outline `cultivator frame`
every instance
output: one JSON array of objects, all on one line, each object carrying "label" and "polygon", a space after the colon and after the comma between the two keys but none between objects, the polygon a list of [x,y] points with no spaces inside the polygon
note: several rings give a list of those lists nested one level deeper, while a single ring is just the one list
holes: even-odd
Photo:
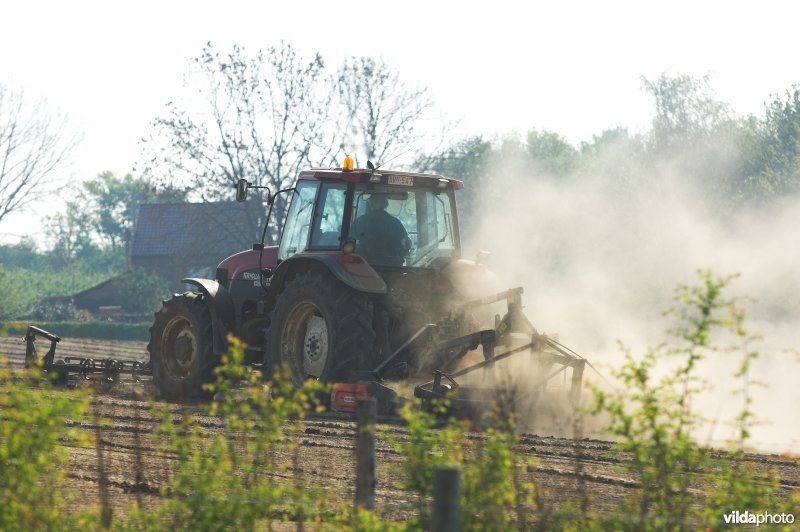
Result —
[{"label": "cultivator frame", "polygon": [[[430,408],[437,402],[447,400],[450,412],[465,417],[474,417],[488,411],[504,390],[498,387],[506,385],[499,380],[495,370],[497,363],[528,351],[531,361],[537,368],[532,383],[521,393],[539,395],[554,378],[572,369],[568,398],[574,408],[580,401],[583,374],[587,363],[586,359],[546,335],[539,333],[524,314],[521,297],[524,288],[518,287],[491,296],[467,302],[459,306],[456,312],[465,313],[477,307],[492,304],[503,300],[507,301],[507,312],[503,317],[495,316],[495,328],[481,331],[448,341],[433,350],[446,350],[459,345],[468,345],[471,350],[482,347],[484,360],[457,371],[452,371],[456,364],[463,356],[452,358],[441,368],[433,371],[433,380],[415,387],[414,395]],[[483,369],[482,385],[463,385],[456,380]],[[523,345],[511,347],[513,340],[512,334],[527,339]],[[508,349],[496,355],[496,349],[501,346]]]},{"label": "cultivator frame", "polygon": [[[503,384],[492,371],[496,363],[529,350],[531,357],[539,368],[549,368],[560,366],[543,376],[539,374],[528,388],[521,394],[537,396],[546,388],[549,382],[571,368],[572,374],[568,395],[570,404],[576,408],[580,400],[583,374],[587,361],[576,354],[570,352],[560,344],[543,335],[533,335],[531,342],[486,359],[478,363],[453,373],[448,373],[435,369],[433,380],[415,387],[413,396],[422,399],[424,407],[430,410],[439,402],[446,400],[449,406],[448,410],[460,417],[474,417],[490,410],[496,400],[502,397],[503,390],[497,386]],[[462,385],[456,379],[482,369],[484,370],[483,382],[489,381],[492,385]],[[555,352],[540,351],[542,344],[550,348]]]},{"label": "cultivator frame", "polygon": [[[531,363],[536,367],[534,381],[521,393],[537,396],[543,392],[551,381],[568,370],[572,369],[568,399],[574,408],[580,401],[583,374],[588,361],[554,339],[538,332],[524,314],[521,297],[524,288],[518,287],[486,297],[463,303],[453,310],[448,319],[456,321],[472,309],[506,300],[507,310],[504,316],[495,315],[495,328],[481,330],[458,337],[438,342],[434,339],[441,326],[427,323],[373,370],[357,374],[355,378],[371,395],[377,395],[380,402],[388,398],[397,401],[382,383],[385,369],[409,348],[423,342],[428,342],[420,358],[440,361],[431,372],[434,379],[414,387],[414,396],[421,399],[424,406],[430,410],[442,411],[434,405],[445,401],[448,405],[447,413],[462,417],[479,418],[490,410],[493,404],[506,390],[502,387],[506,385],[496,374],[496,364],[528,351]],[[484,360],[462,369],[455,369],[464,356],[481,347]],[[482,383],[478,385],[462,384],[457,380],[483,369]],[[496,350],[503,347],[507,349],[497,355]],[[381,393],[373,394],[377,384]],[[524,338],[522,345],[512,346]]]},{"label": "cultivator frame", "polygon": [[[111,358],[96,359],[87,357],[68,357],[56,360],[56,349],[61,337],[37,327],[29,325],[26,331],[25,340],[26,344],[25,367],[30,369],[39,368],[48,374],[53,375],[56,382],[66,384],[71,378],[88,380],[92,379],[108,384],[114,384],[120,382],[122,376],[130,376],[133,381],[141,382],[141,376],[151,376],[152,372],[148,364],[137,361],[122,361]],[[50,348],[40,360],[36,347],[37,336],[50,341]]]}]

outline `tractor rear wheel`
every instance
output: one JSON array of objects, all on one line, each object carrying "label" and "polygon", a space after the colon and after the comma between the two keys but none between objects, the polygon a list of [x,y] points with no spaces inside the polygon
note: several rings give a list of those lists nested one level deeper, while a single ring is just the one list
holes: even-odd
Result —
[{"label": "tractor rear wheel", "polygon": [[174,295],[169,301],[165,301],[162,307],[155,315],[154,325],[150,328],[150,341],[148,346],[155,385],[163,397],[170,399],[202,397],[209,394],[203,388],[204,384],[213,382],[213,370],[219,361],[213,352],[212,322],[209,308],[201,294],[187,292],[180,295]]},{"label": "tractor rear wheel", "polygon": [[299,387],[308,378],[331,382],[346,380],[352,370],[370,369],[373,362],[376,335],[373,326],[373,303],[367,296],[346,286],[329,274],[307,271],[288,281],[279,295],[270,317],[270,325],[265,337],[270,364],[284,364],[288,366],[293,383]]}]

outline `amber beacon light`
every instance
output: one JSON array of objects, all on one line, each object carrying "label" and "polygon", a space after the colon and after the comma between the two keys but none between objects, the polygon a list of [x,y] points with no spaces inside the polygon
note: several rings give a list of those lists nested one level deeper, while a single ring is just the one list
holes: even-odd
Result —
[{"label": "amber beacon light", "polygon": [[343,163],[342,168],[343,171],[353,171],[354,167],[354,160],[351,156],[346,156]]}]

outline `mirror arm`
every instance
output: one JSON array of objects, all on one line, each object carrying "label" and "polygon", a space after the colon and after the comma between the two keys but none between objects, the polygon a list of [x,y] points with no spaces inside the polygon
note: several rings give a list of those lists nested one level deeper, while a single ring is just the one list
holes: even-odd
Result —
[{"label": "mirror arm", "polygon": [[269,187],[265,186],[261,186],[255,185],[249,182],[245,178],[240,178],[234,186],[237,191],[236,200],[240,202],[246,201],[247,197],[247,191],[252,188],[253,189],[266,189],[267,191],[268,201],[270,201],[271,195]]}]

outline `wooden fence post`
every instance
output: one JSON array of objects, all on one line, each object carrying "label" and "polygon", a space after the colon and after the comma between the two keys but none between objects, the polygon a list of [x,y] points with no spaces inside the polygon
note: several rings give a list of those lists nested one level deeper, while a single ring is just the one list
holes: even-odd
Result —
[{"label": "wooden fence post", "polygon": [[434,470],[433,506],[430,531],[435,532],[455,532],[460,530],[460,469],[456,467],[445,467]]},{"label": "wooden fence post", "polygon": [[369,397],[360,401],[357,414],[358,436],[356,449],[357,465],[356,506],[370,510],[375,510],[375,468],[376,464],[375,451],[376,444],[375,427],[377,416],[377,403],[375,398]]}]

